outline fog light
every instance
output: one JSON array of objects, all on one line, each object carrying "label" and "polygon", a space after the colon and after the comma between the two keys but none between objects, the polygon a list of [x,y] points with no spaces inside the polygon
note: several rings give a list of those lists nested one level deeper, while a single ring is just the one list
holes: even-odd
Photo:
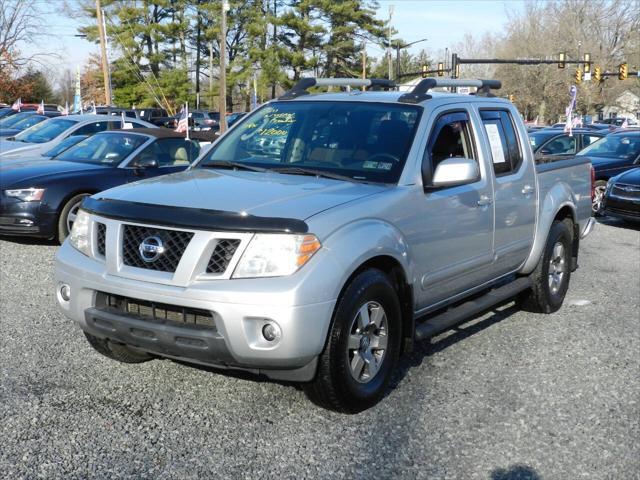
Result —
[{"label": "fog light", "polygon": [[271,323],[268,323],[263,326],[262,330],[262,334],[265,339],[270,342],[280,338],[281,334],[280,328],[275,324]]},{"label": "fog light", "polygon": [[60,294],[61,298],[65,301],[69,301],[71,293],[70,286],[66,284],[62,284],[60,288]]}]

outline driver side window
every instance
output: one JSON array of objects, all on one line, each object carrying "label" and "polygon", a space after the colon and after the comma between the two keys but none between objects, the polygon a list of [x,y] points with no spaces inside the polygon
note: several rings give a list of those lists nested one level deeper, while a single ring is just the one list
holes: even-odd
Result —
[{"label": "driver side window", "polygon": [[546,151],[549,154],[553,154],[558,155],[575,153],[576,149],[576,137],[562,136],[556,138],[552,140],[542,147],[542,150]]},{"label": "driver side window", "polygon": [[474,145],[470,121],[468,113],[463,111],[444,113],[438,118],[429,140],[424,161],[429,161],[429,169],[431,177],[439,163],[448,158],[455,157],[462,157],[477,160]]}]

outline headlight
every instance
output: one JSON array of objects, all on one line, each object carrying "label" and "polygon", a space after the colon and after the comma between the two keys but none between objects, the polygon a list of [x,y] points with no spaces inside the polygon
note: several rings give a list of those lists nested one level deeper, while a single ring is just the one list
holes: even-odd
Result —
[{"label": "headlight", "polygon": [[73,246],[82,253],[90,257],[90,239],[89,234],[90,218],[86,211],[79,209],[75,220],[73,223],[72,229],[69,236],[69,240],[72,246]]},{"label": "headlight", "polygon": [[609,179],[607,182],[606,187],[606,191],[609,191],[612,187],[615,182],[614,183],[613,179]]},{"label": "headlight", "polygon": [[4,191],[5,195],[9,197],[14,197],[26,202],[35,201],[39,201],[42,199],[45,189],[31,188],[25,189],[12,189]]},{"label": "headlight", "polygon": [[304,265],[321,247],[320,241],[313,235],[269,234],[256,234],[249,243],[233,273],[233,278],[272,277],[277,276],[284,276],[292,274]]}]

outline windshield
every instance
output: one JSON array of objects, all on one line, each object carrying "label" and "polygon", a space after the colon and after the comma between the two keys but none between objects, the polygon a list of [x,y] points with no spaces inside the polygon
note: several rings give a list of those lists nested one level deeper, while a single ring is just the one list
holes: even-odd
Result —
[{"label": "windshield", "polygon": [[76,136],[71,136],[61,141],[54,147],[46,152],[41,155],[43,156],[50,157],[54,157],[65,151],[74,145],[87,138],[87,135],[74,135]]},{"label": "windshield", "polygon": [[360,102],[304,101],[270,103],[253,113],[218,142],[197,167],[214,167],[222,162],[232,162],[253,167],[275,169],[279,172],[305,174],[304,170],[340,175],[352,180],[391,183],[397,182],[402,171],[422,110],[419,106]]},{"label": "windshield", "polygon": [[535,152],[539,149],[541,145],[549,139],[558,134],[557,132],[539,131],[535,132],[529,133],[529,137],[531,146],[534,152]]},{"label": "windshield", "polygon": [[12,128],[22,131],[30,127],[43,121],[48,119],[48,117],[39,115],[31,115],[22,119],[14,124]]},{"label": "windshield", "polygon": [[35,112],[21,112],[4,118],[0,120],[0,128],[13,128],[15,124],[21,121],[30,116],[34,116]]},{"label": "windshield", "polygon": [[68,161],[109,166],[115,166],[130,155],[136,149],[148,140],[148,137],[142,135],[123,133],[98,133],[81,141],[76,145],[70,148],[56,157],[56,160]]},{"label": "windshield", "polygon": [[35,125],[16,135],[15,140],[30,143],[44,143],[52,140],[64,132],[76,123],[77,120],[53,118]]},{"label": "windshield", "polygon": [[4,118],[11,115],[13,111],[13,109],[9,107],[5,107],[5,108],[0,109],[0,118]]},{"label": "windshield", "polygon": [[625,159],[634,158],[640,154],[640,135],[622,134],[615,134],[604,137],[580,151],[577,155],[582,156],[588,155],[592,156]]}]

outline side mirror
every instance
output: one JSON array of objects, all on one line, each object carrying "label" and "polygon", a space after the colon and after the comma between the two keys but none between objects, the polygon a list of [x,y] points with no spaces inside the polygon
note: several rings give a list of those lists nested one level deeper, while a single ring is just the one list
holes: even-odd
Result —
[{"label": "side mirror", "polygon": [[135,163],[134,167],[139,169],[156,168],[158,167],[158,162],[156,158],[150,157],[142,157]]},{"label": "side mirror", "polygon": [[452,157],[441,161],[437,166],[430,185],[435,188],[456,186],[471,183],[477,180],[479,176],[478,162],[476,160],[460,157]]}]

